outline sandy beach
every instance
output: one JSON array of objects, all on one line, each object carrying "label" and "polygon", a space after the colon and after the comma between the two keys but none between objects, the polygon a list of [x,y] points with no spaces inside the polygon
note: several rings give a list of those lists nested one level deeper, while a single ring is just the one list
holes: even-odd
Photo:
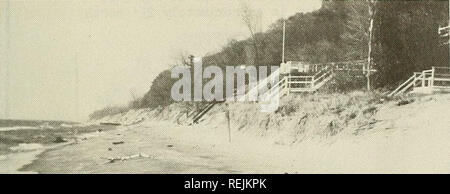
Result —
[{"label": "sandy beach", "polygon": [[[344,173],[450,173],[450,139],[448,109],[450,102],[450,95],[437,95],[430,97],[417,97],[413,103],[400,106],[394,101],[377,105],[377,113],[369,117],[363,115],[350,121],[337,135],[327,135],[328,131],[323,131],[334,118],[330,118],[334,113],[327,111],[319,117],[312,117],[305,121],[304,112],[291,115],[285,120],[277,121],[278,116],[273,114],[268,116],[251,110],[252,105],[243,105],[237,104],[229,107],[233,112],[229,132],[223,107],[219,107],[207,115],[201,123],[194,125],[177,125],[179,112],[176,107],[166,109],[162,112],[138,110],[108,118],[108,121],[127,123],[114,129],[83,134],[79,135],[77,143],[58,144],[29,152],[8,155],[0,157],[0,164],[7,167],[0,170],[4,173],[41,173],[176,173]],[[269,119],[274,120],[275,127],[270,130],[259,128],[261,122],[264,127]],[[299,119],[310,124],[301,126],[310,130],[310,134],[298,130]],[[241,117],[253,119],[254,123],[240,121]],[[370,127],[357,126],[362,120]]]},{"label": "sandy beach", "polygon": [[[221,173],[446,173],[450,172],[448,134],[436,128],[432,133],[423,133],[423,130],[399,130],[387,132],[376,130],[372,133],[352,138],[339,137],[338,141],[318,141],[304,142],[296,146],[275,145],[266,138],[256,138],[238,134],[233,135],[232,142],[229,142],[226,128],[211,128],[204,126],[189,127],[176,125],[168,122],[158,121],[125,127],[121,127],[116,130],[105,132],[76,144],[60,147],[46,151],[40,154],[37,160],[21,169],[24,172],[51,173]],[[118,159],[112,162],[113,157]]]}]

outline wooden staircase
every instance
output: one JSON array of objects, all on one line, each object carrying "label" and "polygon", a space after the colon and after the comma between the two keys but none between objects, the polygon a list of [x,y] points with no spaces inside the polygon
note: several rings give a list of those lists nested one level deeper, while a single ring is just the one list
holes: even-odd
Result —
[{"label": "wooden staircase", "polygon": [[312,76],[290,76],[290,75],[285,77],[287,86],[286,85],[287,94],[299,92],[314,92],[321,88],[324,84],[331,80],[334,74],[334,71],[332,67],[326,66]]},{"label": "wooden staircase", "polygon": [[[335,71],[350,71],[365,72],[364,60],[352,61],[333,63],[316,64],[312,65],[315,74],[306,76],[282,75],[280,73],[280,69],[278,69],[266,78],[262,80],[253,88],[243,95],[236,98],[239,101],[244,101],[252,95],[258,96],[259,95],[265,95],[265,99],[268,100],[277,96],[281,97],[293,93],[312,93],[317,91],[330,81],[335,75]],[[192,118],[192,124],[197,124],[204,115],[209,112],[215,105],[226,101],[221,101],[219,102],[211,102],[204,105],[200,108],[188,114],[188,118]],[[259,93],[263,87],[268,87],[264,84],[271,83],[270,80],[274,80],[277,76],[281,79],[263,94],[259,94]],[[228,101],[235,101],[235,97],[231,97],[225,100]]]},{"label": "wooden staircase", "polygon": [[214,102],[210,102],[204,105],[195,111],[194,111],[188,115],[188,119],[190,117],[192,117],[192,123],[190,124],[198,124],[199,120],[208,112],[216,105],[225,102],[223,101],[212,101]]},{"label": "wooden staircase", "polygon": [[281,96],[288,95],[292,93],[312,93],[317,91],[332,79],[336,76],[335,72],[341,71],[356,72],[361,72],[361,74],[366,71],[365,66],[366,61],[362,60],[357,61],[335,62],[330,63],[316,64],[310,65],[313,70],[314,74],[305,76],[285,75],[281,75],[279,70],[273,73],[269,76],[265,80],[249,91],[246,95],[240,98],[245,98],[251,95],[255,95],[259,91],[261,87],[265,87],[264,83],[267,83],[276,76],[280,78],[279,82],[274,85],[265,93],[260,95],[265,95],[269,99],[276,96],[277,92],[281,98]]},{"label": "wooden staircase", "polygon": [[421,72],[414,72],[414,74],[390,93],[387,95],[390,97],[397,96],[411,91],[417,93],[423,93],[427,94],[439,92],[450,92],[450,68],[446,67],[433,67],[429,70],[425,70]]},{"label": "wooden staircase", "polygon": [[330,80],[334,77],[334,68],[326,66],[313,75],[309,76],[297,76],[287,75],[282,78],[278,83],[273,86],[265,93],[269,99],[273,97],[278,93],[279,97],[293,93],[310,93],[314,92],[318,90]]}]

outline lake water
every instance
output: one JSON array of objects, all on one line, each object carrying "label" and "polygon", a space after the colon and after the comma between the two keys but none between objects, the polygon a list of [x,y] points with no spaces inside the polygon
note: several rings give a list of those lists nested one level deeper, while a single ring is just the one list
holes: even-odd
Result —
[{"label": "lake water", "polygon": [[0,131],[9,131],[27,129],[27,130],[34,129],[48,129],[64,127],[69,127],[77,123],[73,122],[63,121],[55,121],[35,120],[16,120],[4,119],[0,119]]}]

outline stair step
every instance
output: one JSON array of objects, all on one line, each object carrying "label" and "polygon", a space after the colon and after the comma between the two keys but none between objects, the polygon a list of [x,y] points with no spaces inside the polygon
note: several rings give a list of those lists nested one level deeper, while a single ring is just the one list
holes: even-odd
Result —
[{"label": "stair step", "polygon": [[208,112],[217,104],[220,103],[222,103],[222,101],[218,102],[212,102],[203,107],[194,117],[193,120],[193,124],[199,123],[197,122]]}]

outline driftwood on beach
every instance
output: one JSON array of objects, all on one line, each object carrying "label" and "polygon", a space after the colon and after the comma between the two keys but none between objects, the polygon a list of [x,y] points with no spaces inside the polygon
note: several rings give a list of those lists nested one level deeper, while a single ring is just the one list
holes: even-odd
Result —
[{"label": "driftwood on beach", "polygon": [[117,161],[123,161],[121,162],[128,160],[138,158],[150,158],[150,156],[146,154],[140,153],[139,154],[129,155],[131,156],[114,157],[108,158],[102,157],[102,159],[110,160],[106,163],[113,163]]},{"label": "driftwood on beach", "polygon": [[106,122],[101,122],[100,125],[107,125],[118,126],[122,125],[120,123]]}]

